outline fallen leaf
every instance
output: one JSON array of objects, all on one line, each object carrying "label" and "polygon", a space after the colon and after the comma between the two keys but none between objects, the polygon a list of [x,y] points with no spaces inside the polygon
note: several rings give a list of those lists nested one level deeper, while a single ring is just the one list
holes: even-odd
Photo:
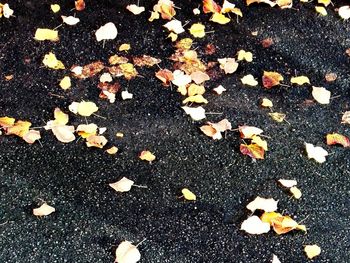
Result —
[{"label": "fallen leaf", "polygon": [[261,129],[253,126],[249,126],[243,125],[245,126],[239,126],[238,129],[240,133],[240,137],[243,139],[252,139],[254,135],[258,135],[262,133],[264,131]]},{"label": "fallen leaf", "polygon": [[195,96],[186,97],[188,98],[184,99],[182,103],[185,104],[190,102],[199,104],[203,103],[206,104],[209,102],[201,95],[193,95]]},{"label": "fallen leaf", "polygon": [[111,82],[113,81],[112,77],[110,73],[103,73],[100,77],[99,81],[103,83],[104,82]]},{"label": "fallen leaf", "polygon": [[116,257],[115,262],[118,263],[134,263],[138,262],[141,258],[141,255],[139,251],[135,245],[132,245],[132,243],[128,241],[122,241],[118,246],[116,250]]},{"label": "fallen leaf", "polygon": [[138,15],[145,11],[145,7],[136,5],[134,4],[130,4],[132,5],[129,5],[125,8],[135,15]]},{"label": "fallen leaf", "polygon": [[50,7],[53,12],[56,13],[60,11],[60,5],[56,4],[51,4]]},{"label": "fallen leaf", "polygon": [[246,208],[253,212],[255,212],[255,210],[262,210],[266,212],[273,212],[277,210],[277,207],[278,201],[277,201],[272,198],[267,199],[258,196],[251,202],[246,206]]},{"label": "fallen leaf", "polygon": [[122,91],[121,94],[122,99],[124,100],[128,100],[133,98],[133,94],[128,92],[129,91]]},{"label": "fallen leaf", "polygon": [[232,20],[231,19],[227,17],[223,14],[219,13],[214,13],[210,19],[210,21],[223,25],[228,23]]},{"label": "fallen leaf", "polygon": [[115,146],[112,146],[112,147],[106,150],[106,151],[108,154],[113,155],[117,153],[119,149]]},{"label": "fallen leaf", "polygon": [[210,77],[204,72],[200,71],[196,71],[194,72],[190,75],[192,80],[193,81],[197,84],[200,84],[208,80],[210,80]]},{"label": "fallen leaf", "polygon": [[264,153],[265,153],[264,149],[260,146],[256,144],[253,143],[248,145],[246,144],[241,144],[240,147],[240,151],[243,155],[247,155],[252,158],[255,159],[264,159]]},{"label": "fallen leaf", "polygon": [[0,126],[4,128],[7,128],[13,126],[15,122],[15,118],[7,117],[0,117]]},{"label": "fallen leaf", "polygon": [[269,108],[273,107],[273,105],[272,101],[266,98],[263,98],[262,101],[261,106],[264,107],[269,107]]},{"label": "fallen leaf", "polygon": [[225,91],[227,90],[221,85],[219,85],[219,86],[213,89],[213,90],[216,94],[220,95]]},{"label": "fallen leaf", "polygon": [[345,113],[343,114],[341,123],[344,124],[350,124],[350,111],[345,111],[347,112],[343,112]]},{"label": "fallen leaf", "polygon": [[267,48],[271,47],[274,43],[273,39],[271,38],[265,38],[267,39],[263,39],[261,42],[261,43],[263,47],[263,48]]},{"label": "fallen leaf", "polygon": [[31,122],[18,120],[18,121],[14,123],[15,124],[9,127],[5,128],[5,134],[8,135],[15,135],[20,137],[23,138],[25,134],[27,134],[29,131],[30,125],[31,127]]},{"label": "fallen leaf", "polygon": [[188,75],[183,72],[184,71],[179,70],[175,70],[173,73],[173,80],[171,82],[175,85],[179,87],[181,86],[185,86],[191,82],[192,81],[191,76]]},{"label": "fallen leaf", "polygon": [[339,144],[343,146],[344,147],[350,147],[350,142],[349,138],[343,135],[337,133],[333,133],[331,134],[327,134],[326,137],[327,145],[332,145]]},{"label": "fallen leaf", "polygon": [[271,118],[277,122],[283,122],[285,120],[286,114],[277,112],[270,112],[272,113],[268,113]]},{"label": "fallen leaf", "polygon": [[80,102],[74,102],[69,105],[69,110],[74,113],[82,116],[86,116],[86,117],[90,116],[97,111],[98,111],[98,108],[94,102],[84,101]]},{"label": "fallen leaf", "polygon": [[35,34],[34,38],[39,41],[43,41],[47,40],[54,41],[58,41],[59,39],[58,35],[58,31],[57,30],[53,30],[45,28],[38,28],[35,33]]},{"label": "fallen leaf", "polygon": [[163,25],[163,27],[167,28],[170,32],[174,32],[175,34],[179,34],[185,32],[184,27],[183,29],[182,22],[178,20],[173,19],[175,20],[172,20]]},{"label": "fallen leaf", "polygon": [[309,143],[305,143],[306,151],[307,155],[309,159],[314,159],[316,162],[321,163],[325,162],[326,160],[326,156],[328,156],[328,152],[324,149],[321,147],[316,147],[313,145]]},{"label": "fallen leaf", "polygon": [[37,140],[39,140],[41,137],[40,132],[35,130],[29,130],[28,132],[24,134],[23,138],[27,143],[32,144]]},{"label": "fallen leaf", "polygon": [[81,124],[77,127],[76,131],[81,137],[85,139],[93,135],[96,135],[97,133],[98,126],[95,124],[91,123],[89,124]]},{"label": "fallen leaf", "polygon": [[197,38],[203,38],[205,35],[205,26],[203,24],[199,23],[196,23],[192,25],[189,30],[190,34]]},{"label": "fallen leaf", "polygon": [[256,144],[261,147],[266,151],[268,150],[267,143],[267,141],[263,140],[260,136],[256,135],[254,135],[253,134],[251,143]]},{"label": "fallen leaf", "polygon": [[219,5],[213,0],[203,0],[203,12],[206,13],[220,13],[221,9]]},{"label": "fallen leaf", "polygon": [[196,195],[188,189],[187,188],[183,188],[181,191],[183,195],[183,197],[187,200],[191,201],[195,201],[196,199]]},{"label": "fallen leaf", "polygon": [[253,75],[249,74],[250,75],[247,75],[242,78],[241,79],[242,84],[250,86],[256,86],[258,85],[258,81],[256,81]]},{"label": "fallen leaf", "polygon": [[171,20],[176,14],[176,12],[174,6],[175,6],[173,2],[169,0],[159,0],[157,4],[155,5],[153,9],[155,12],[159,12],[161,15],[162,19]]},{"label": "fallen leaf", "polygon": [[232,129],[231,123],[226,119],[224,119],[216,123],[207,122],[207,125],[204,125],[200,127],[201,130],[204,134],[213,139],[216,140],[222,139],[222,135],[221,133]]},{"label": "fallen leaf", "polygon": [[194,8],[192,11],[194,15],[199,15],[201,13],[199,9],[198,8]]},{"label": "fallen leaf", "polygon": [[87,147],[92,147],[101,148],[101,149],[106,145],[108,141],[107,140],[104,136],[100,135],[94,135],[87,137],[86,142]]},{"label": "fallen leaf", "polygon": [[312,259],[317,256],[320,255],[321,251],[321,248],[317,245],[306,245],[304,248],[304,250],[306,254],[309,259]]},{"label": "fallen leaf", "polygon": [[178,35],[173,32],[170,32],[167,38],[170,38],[172,42],[174,42],[178,39]]},{"label": "fallen leaf", "polygon": [[76,0],[75,3],[75,9],[78,11],[80,11],[84,10],[86,6],[84,0]]},{"label": "fallen leaf", "polygon": [[325,80],[328,82],[332,82],[336,80],[337,78],[337,74],[335,73],[327,73],[325,76]]},{"label": "fallen leaf", "polygon": [[[2,8],[1,8],[2,3],[1,5],[0,3],[0,18],[2,14],[4,14],[2,15],[6,18],[10,18],[10,16],[12,16],[14,12],[9,6],[10,5],[6,3],[6,4],[3,5]],[[1,10],[2,9],[2,13],[1,15]]]},{"label": "fallen leaf", "polygon": [[306,84],[310,84],[310,81],[308,77],[306,76],[299,76],[297,77],[292,77],[291,79],[291,83],[293,84],[302,85]]},{"label": "fallen leaf", "polygon": [[144,67],[144,66],[149,67],[153,67],[153,66],[158,64],[162,61],[160,59],[145,55],[144,55],[140,57],[133,57],[133,62],[135,66]]},{"label": "fallen leaf", "polygon": [[75,25],[80,22],[80,19],[76,17],[70,16],[66,17],[68,16],[61,16],[61,17],[63,21],[63,23],[70,25]]},{"label": "fallen leaf", "polygon": [[244,221],[242,222],[241,229],[250,234],[254,234],[254,235],[266,233],[270,231],[270,225],[271,224],[262,222],[258,216],[253,215]]},{"label": "fallen leaf", "polygon": [[268,0],[246,0],[246,2],[247,6],[248,6],[254,3],[264,3],[270,5],[272,7],[274,7],[276,4],[276,2]]},{"label": "fallen leaf", "polygon": [[274,218],[272,218],[271,222],[271,226],[272,226],[274,231],[279,235],[287,233],[293,230],[301,230],[305,232],[307,230],[306,229],[305,225],[300,225],[290,217],[288,216],[278,216]]},{"label": "fallen leaf", "polygon": [[126,192],[130,191],[130,190],[134,184],[134,181],[131,180],[125,177],[123,177],[118,181],[114,183],[109,184],[109,186],[113,188],[115,191],[120,192]]},{"label": "fallen leaf", "polygon": [[221,9],[221,13],[225,13],[234,12],[235,8],[235,4],[233,4],[226,0],[224,0],[224,2]]},{"label": "fallen leaf", "polygon": [[272,225],[272,221],[277,218],[279,217],[283,217],[282,214],[275,212],[264,212],[260,217],[260,220],[261,218],[262,222],[267,223],[271,225]]},{"label": "fallen leaf", "polygon": [[61,61],[56,58],[55,54],[54,54],[51,52],[49,52],[49,53],[45,55],[43,61],[42,61],[44,65],[52,69],[65,69],[65,67]]},{"label": "fallen leaf", "polygon": [[117,138],[123,138],[124,136],[125,135],[121,132],[117,132],[116,135]]},{"label": "fallen leaf", "polygon": [[190,38],[186,38],[182,39],[176,43],[176,48],[180,50],[189,50],[191,47],[193,43],[193,40]]},{"label": "fallen leaf", "polygon": [[281,263],[281,262],[277,256],[273,254],[272,262],[270,263]]},{"label": "fallen leaf", "polygon": [[173,74],[170,70],[166,69],[162,69],[157,72],[156,72],[155,76],[162,81],[164,85],[168,86],[173,79],[174,81],[174,77]]},{"label": "fallen leaf", "polygon": [[313,86],[312,95],[315,100],[321,104],[329,104],[330,102],[331,92],[328,90],[322,87],[317,87]]},{"label": "fallen leaf", "polygon": [[315,8],[316,12],[323,16],[327,16],[327,12],[325,8],[326,7],[320,6],[315,6]]},{"label": "fallen leaf", "polygon": [[327,7],[331,2],[331,0],[318,0],[318,4],[322,4]]},{"label": "fallen leaf", "polygon": [[153,11],[152,10],[151,15],[148,20],[150,22],[154,21],[155,20],[160,18],[160,16],[158,12]]},{"label": "fallen leaf", "polygon": [[283,76],[280,74],[276,72],[272,72],[264,71],[264,73],[262,79],[263,85],[264,87],[269,89],[275,86],[280,85],[280,82],[284,80]]},{"label": "fallen leaf", "polygon": [[193,120],[198,121],[206,118],[205,111],[206,110],[202,107],[201,106],[197,107],[193,107],[183,106],[182,108],[185,112],[186,114],[190,115],[190,116]]},{"label": "fallen leaf", "polygon": [[339,16],[345,20],[348,20],[350,17],[350,6],[348,5],[344,6],[341,6],[338,10],[338,12]]},{"label": "fallen leaf", "polygon": [[294,186],[289,189],[289,190],[291,194],[292,194],[294,198],[299,199],[301,198],[302,194],[300,190],[300,189],[295,186]]},{"label": "fallen leaf", "polygon": [[49,215],[54,212],[55,212],[55,208],[49,205],[46,202],[44,203],[38,208],[33,209],[33,215],[38,216],[45,216]]},{"label": "fallen leaf", "polygon": [[66,90],[70,88],[71,86],[71,80],[69,76],[65,76],[60,82],[59,84],[62,89]]},{"label": "fallen leaf", "polygon": [[204,86],[194,84],[190,84],[190,85],[187,89],[186,93],[184,95],[188,94],[188,96],[201,95],[203,95],[205,93],[205,89]]},{"label": "fallen leaf", "polygon": [[279,179],[278,181],[281,185],[285,187],[290,188],[297,185],[297,181],[295,180]]},{"label": "fallen leaf", "polygon": [[75,140],[75,136],[74,133],[75,129],[74,126],[60,125],[59,124],[54,126],[51,129],[56,138],[60,141],[64,143],[68,143],[73,141]]},{"label": "fallen leaf", "polygon": [[104,40],[111,40],[115,39],[118,33],[117,29],[114,23],[110,22],[108,23],[107,23],[103,26],[100,27],[95,33],[96,38],[98,42]]},{"label": "fallen leaf", "polygon": [[239,50],[238,52],[238,56],[237,60],[239,61],[246,60],[248,62],[252,62],[253,60],[253,54],[250,52],[248,52],[244,50]]},{"label": "fallen leaf", "polygon": [[142,151],[139,155],[139,158],[142,160],[148,161],[150,163],[156,159],[156,156],[149,151],[147,150]]},{"label": "fallen leaf", "polygon": [[220,68],[224,70],[225,72],[225,74],[229,74],[234,73],[237,69],[239,64],[238,64],[234,58],[221,58],[223,59],[218,59],[218,61],[220,64]]}]

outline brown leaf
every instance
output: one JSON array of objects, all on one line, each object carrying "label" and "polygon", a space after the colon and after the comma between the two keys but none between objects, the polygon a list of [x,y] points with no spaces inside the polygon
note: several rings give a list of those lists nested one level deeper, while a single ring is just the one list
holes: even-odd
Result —
[{"label": "brown leaf", "polygon": [[146,55],[141,56],[143,57],[135,57],[133,58],[133,62],[135,66],[144,67],[144,66],[149,67],[151,67],[155,65],[160,63],[161,61],[162,60]]}]

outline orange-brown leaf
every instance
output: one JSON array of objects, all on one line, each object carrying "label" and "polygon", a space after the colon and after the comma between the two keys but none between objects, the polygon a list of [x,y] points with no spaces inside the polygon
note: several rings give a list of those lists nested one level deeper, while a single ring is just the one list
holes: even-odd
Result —
[{"label": "orange-brown leaf", "polygon": [[220,13],[221,9],[221,7],[213,0],[203,0],[203,12],[206,13],[211,13],[209,12],[216,13]]},{"label": "orange-brown leaf", "polygon": [[85,9],[85,4],[84,0],[76,0],[75,3],[75,8],[77,11],[81,11]]},{"label": "orange-brown leaf", "polygon": [[280,82],[284,79],[282,75],[276,72],[272,72],[264,71],[264,74],[262,78],[263,86],[268,89],[269,89],[280,84]]},{"label": "orange-brown leaf", "polygon": [[240,152],[245,155],[247,155],[254,159],[264,159],[264,153],[265,153],[264,149],[256,144],[251,144],[247,145],[245,144],[241,144],[240,147]]},{"label": "orange-brown leaf", "polygon": [[157,78],[161,80],[165,86],[167,86],[171,83],[169,82],[175,79],[174,78],[173,74],[170,70],[166,69],[162,69],[160,70],[155,74]]}]

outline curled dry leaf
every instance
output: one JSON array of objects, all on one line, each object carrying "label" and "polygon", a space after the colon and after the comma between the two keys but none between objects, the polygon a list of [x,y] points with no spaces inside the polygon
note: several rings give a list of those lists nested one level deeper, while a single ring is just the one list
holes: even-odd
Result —
[{"label": "curled dry leaf", "polygon": [[249,74],[247,75],[242,78],[241,79],[242,84],[250,86],[256,86],[258,85],[258,81],[256,81],[253,75]]},{"label": "curled dry leaf", "polygon": [[174,1],[166,0],[159,0],[158,2],[153,8],[154,11],[161,14],[162,19],[169,20],[170,20],[176,15],[175,6],[173,2]]},{"label": "curled dry leaf", "polygon": [[133,57],[133,62],[135,66],[144,67],[144,66],[149,67],[153,67],[153,66],[158,64],[162,61],[160,59],[152,57],[147,55],[144,55],[140,57]]},{"label": "curled dry leaf", "polygon": [[181,191],[183,195],[183,197],[187,200],[191,201],[195,201],[196,199],[196,195],[188,189],[187,188],[183,188]]},{"label": "curled dry leaf", "polygon": [[134,263],[138,262],[141,258],[141,255],[139,251],[135,245],[128,241],[122,241],[118,246],[116,250],[116,257],[115,262],[118,263]]},{"label": "curled dry leaf", "polygon": [[273,212],[264,212],[262,216],[260,217],[262,221],[270,224],[273,228],[273,229],[278,235],[287,233],[293,230],[297,230],[306,231],[306,226],[304,225],[300,225],[289,216],[284,216],[279,213]]},{"label": "curled dry leaf", "polygon": [[136,5],[134,4],[130,4],[132,5],[129,5],[125,8],[135,15],[138,15],[145,11],[145,7]]},{"label": "curled dry leaf", "polygon": [[302,85],[306,84],[310,84],[310,81],[308,77],[306,76],[299,76],[297,77],[292,77],[291,79],[291,83],[293,84]]},{"label": "curled dry leaf", "polygon": [[106,145],[108,141],[104,136],[100,135],[91,135],[93,136],[89,136],[86,140],[86,143],[87,147],[91,147],[102,148]]},{"label": "curled dry leaf", "polygon": [[270,224],[268,223],[262,222],[260,218],[257,216],[254,215],[242,222],[241,229],[242,230],[246,231],[247,233],[257,235],[269,232],[270,230]]},{"label": "curled dry leaf", "polygon": [[118,181],[114,183],[109,184],[109,186],[113,188],[115,191],[120,192],[126,192],[130,191],[131,187],[134,185],[134,181],[131,180],[125,177],[123,177]]},{"label": "curled dry leaf", "polygon": [[213,0],[203,0],[203,12],[206,13],[220,13],[221,9],[221,7]]},{"label": "curled dry leaf", "polygon": [[206,135],[210,137],[215,140],[217,140],[222,139],[222,135],[221,133],[232,129],[231,123],[226,119],[224,119],[216,123],[214,123],[208,122],[207,125],[204,125],[200,127],[201,131]]},{"label": "curled dry leaf", "polygon": [[280,82],[284,80],[283,76],[280,74],[276,72],[272,72],[264,71],[264,73],[262,78],[263,86],[268,89],[269,89],[275,86],[280,85]]},{"label": "curled dry leaf", "polygon": [[55,208],[49,205],[46,202],[44,203],[38,208],[33,209],[33,215],[38,216],[45,216],[49,215],[54,212],[55,212]]},{"label": "curled dry leaf", "polygon": [[108,23],[104,24],[106,25],[100,27],[95,33],[96,38],[98,42],[99,42],[103,40],[111,40],[115,39],[118,33],[117,29],[114,23],[110,22]]},{"label": "curled dry leaf", "polygon": [[243,125],[245,126],[239,126],[238,129],[240,133],[240,137],[243,139],[252,139],[254,135],[258,135],[262,133],[264,131],[261,129],[253,126],[249,126]]},{"label": "curled dry leaf", "polygon": [[246,208],[253,212],[255,212],[255,210],[262,210],[266,212],[273,212],[277,210],[278,201],[277,201],[272,198],[267,199],[258,196],[251,202],[246,206]]},{"label": "curled dry leaf", "polygon": [[328,134],[326,135],[326,139],[327,145],[332,145],[339,144],[343,146],[344,147],[350,147],[350,142],[349,138],[345,136],[338,133],[331,133],[333,134]]},{"label": "curled dry leaf", "polygon": [[306,151],[307,155],[309,159],[314,159],[316,162],[321,163],[325,162],[326,160],[326,156],[328,156],[328,152],[324,149],[322,147],[316,146],[316,147],[313,145],[309,143],[305,143]]},{"label": "curled dry leaf", "polygon": [[139,158],[142,160],[148,161],[150,163],[156,159],[156,156],[149,151],[147,150],[142,151],[139,155]]},{"label": "curled dry leaf", "polygon": [[263,147],[259,146],[258,144],[252,143],[250,144],[241,144],[240,147],[240,151],[243,155],[247,155],[252,158],[255,159],[264,159],[264,155],[265,151],[264,151]]},{"label": "curled dry leaf", "polygon": [[202,107],[201,106],[197,107],[193,107],[183,106],[182,108],[185,112],[186,114],[190,115],[190,116],[193,120],[198,121],[206,118],[205,111],[206,110]]},{"label": "curled dry leaf", "polygon": [[317,245],[306,245],[304,248],[304,250],[306,254],[309,259],[312,259],[317,256],[320,255],[321,251],[321,248]]},{"label": "curled dry leaf", "polygon": [[331,92],[326,89],[322,87],[317,87],[313,86],[312,95],[315,100],[321,104],[329,104],[330,102]]},{"label": "curled dry leaf", "polygon": [[58,32],[57,30],[53,30],[45,28],[38,28],[35,33],[35,37],[34,35],[35,40],[42,41],[48,40],[51,41],[58,41],[59,39]]}]

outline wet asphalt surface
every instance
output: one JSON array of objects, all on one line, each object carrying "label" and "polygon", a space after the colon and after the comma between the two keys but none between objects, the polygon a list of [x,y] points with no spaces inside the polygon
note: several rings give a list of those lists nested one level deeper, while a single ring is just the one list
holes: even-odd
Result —
[{"label": "wet asphalt surface", "polygon": [[[31,121],[34,126],[41,126],[53,117],[53,108],[58,107],[67,112],[69,103],[84,99],[96,102],[99,107],[98,114],[107,118],[89,117],[89,121],[107,127],[106,137],[121,150],[116,156],[110,156],[102,150],[87,148],[82,141],[65,144],[58,142],[50,132],[42,131],[42,144],[29,145],[17,138],[0,136],[0,262],[113,262],[115,248],[123,239],[135,243],[148,239],[139,247],[143,262],[270,262],[274,252],[282,262],[308,262],[302,249],[305,244],[318,244],[323,252],[312,262],[350,262],[350,198],[350,157],[348,149],[325,146],[325,134],[337,131],[350,137],[350,127],[340,123],[342,112],[350,110],[349,71],[350,62],[344,51],[350,47],[350,24],[341,20],[330,7],[328,16],[320,17],[315,13],[313,4],[295,4],[296,9],[282,10],[256,5],[248,8],[239,3],[245,16],[237,22],[222,26],[209,22],[209,15],[192,16],[192,9],[199,5],[200,1],[174,1],[179,8],[176,18],[182,21],[202,22],[212,33],[196,41],[197,51],[205,61],[234,56],[239,49],[250,50],[254,55],[253,63],[242,63],[236,73],[219,78],[206,84],[208,91],[220,84],[228,89],[221,97],[207,92],[209,103],[205,107],[208,112],[222,112],[222,115],[208,115],[208,120],[217,121],[227,117],[234,127],[245,124],[262,128],[268,136],[269,149],[265,160],[254,162],[239,152],[240,139],[238,132],[228,132],[224,140],[214,141],[202,134],[198,128],[203,122],[193,122],[181,109],[181,95],[174,91],[164,88],[154,76],[157,67],[139,70],[141,77],[128,82],[120,80],[122,86],[134,94],[134,100],[122,101],[119,95],[115,104],[98,99],[98,77],[85,80],[73,80],[72,90],[64,92],[57,84],[65,72],[46,69],[41,64],[43,56],[51,50],[68,68],[74,64],[84,65],[97,60],[106,62],[120,44],[131,43],[131,55],[149,55],[163,59],[160,67],[172,69],[172,63],[167,58],[175,51],[162,26],[166,21],[147,22],[149,11],[135,17],[124,9],[128,1],[88,1],[86,10],[77,14],[81,21],[76,27],[63,26],[59,29],[61,38],[59,42],[38,42],[32,38],[37,27],[53,28],[60,24],[60,15],[74,14],[72,1],[57,1],[61,6],[61,12],[55,15],[49,10],[49,1],[9,1],[17,17],[0,20],[0,114]],[[294,232],[279,236],[272,232],[259,236],[251,236],[239,230],[241,222],[250,215],[244,206],[258,195],[279,199],[279,210],[306,224],[308,233]],[[261,87],[247,88],[240,83],[240,78],[249,73],[260,78],[264,69],[283,73],[287,85],[292,75],[307,75],[314,85],[326,87],[335,97],[328,106],[311,102],[311,86],[278,87],[267,91]],[[103,45],[95,41],[94,30],[108,22],[114,22],[119,30],[118,38]],[[304,141],[321,146],[332,153],[322,165],[307,159],[304,150]],[[259,100],[266,96],[274,102],[274,110],[285,113],[289,123],[276,123],[267,115],[268,111],[259,107]],[[297,180],[303,195],[300,200],[293,199],[275,183],[280,178]],[[141,185],[147,185],[148,189],[133,188],[128,193],[116,193],[108,185],[125,176]],[[56,208],[56,212],[47,217],[39,219],[33,216],[31,210],[39,204],[43,199]],[[183,187],[187,187],[197,194],[197,202],[186,202],[177,197]],[[150,165],[138,159],[138,153],[145,149],[154,152],[158,159]],[[204,54],[204,47],[210,43],[217,47],[217,52],[209,57]],[[339,75],[335,82],[327,83],[323,77],[331,71]],[[86,121],[81,117],[70,114],[70,122],[75,126]],[[269,48],[262,48],[261,40],[270,37],[275,43]],[[148,11],[155,1],[141,1]],[[117,139],[114,134],[120,130],[125,138]],[[13,81],[5,81],[4,76],[14,74]]]}]

